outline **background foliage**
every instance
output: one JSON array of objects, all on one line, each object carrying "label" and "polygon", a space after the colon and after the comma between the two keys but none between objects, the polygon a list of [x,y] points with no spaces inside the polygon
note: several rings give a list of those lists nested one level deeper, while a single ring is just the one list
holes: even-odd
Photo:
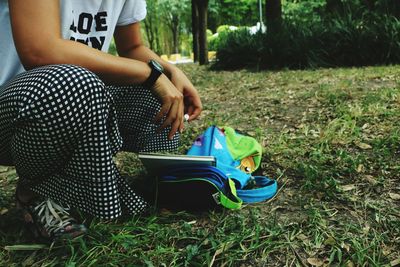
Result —
[{"label": "background foliage", "polygon": [[[278,30],[268,29],[262,34],[249,33],[248,27],[255,26],[260,19],[257,0],[209,0],[208,23],[209,27],[208,42],[209,50],[217,52],[217,61],[214,67],[222,69],[236,69],[247,67],[256,69],[265,68],[270,69],[372,65],[400,63],[400,2],[396,0],[306,0],[282,0],[282,23]],[[148,0],[148,15],[144,23],[147,41],[151,47],[160,54],[170,54],[179,52],[184,55],[190,55],[192,46],[191,25],[191,2],[187,0]],[[238,27],[238,31],[228,30],[229,26]],[[261,17],[264,22],[266,17]]]},{"label": "background foliage", "polygon": [[266,33],[250,34],[249,31],[243,30],[228,33],[220,36],[216,46],[218,61],[214,67],[232,69],[245,67],[274,69],[281,68],[295,68],[374,65],[400,63],[400,22],[398,18],[398,10],[400,3],[388,0],[372,1],[338,1],[312,0],[310,1],[285,1],[283,7],[283,21],[278,30],[267,29]]},{"label": "background foliage", "polygon": [[273,34],[265,33],[250,34],[246,29],[236,31],[232,31],[220,36],[217,42],[217,52],[218,60],[214,67],[234,69],[246,67],[275,69],[280,68],[294,68],[348,66],[356,66],[400,63],[400,21],[392,16],[383,16],[369,15],[362,18],[354,18],[350,16],[333,19],[319,24],[308,25],[291,23],[285,21],[281,27],[280,31]]},{"label": "background foliage", "polygon": [[[143,25],[146,33],[145,36],[146,41],[150,47],[160,54],[168,54],[175,53],[177,49],[182,54],[186,55],[190,54],[192,46],[191,44],[192,40],[191,31],[191,1],[187,0],[147,0],[148,13]],[[216,33],[218,27],[222,25],[251,26],[256,24],[259,18],[258,5],[258,0],[210,0],[208,7],[208,23],[211,34]],[[178,47],[174,50],[173,43],[173,37],[174,33],[178,33]],[[170,26],[175,19],[179,26],[172,29]]]}]

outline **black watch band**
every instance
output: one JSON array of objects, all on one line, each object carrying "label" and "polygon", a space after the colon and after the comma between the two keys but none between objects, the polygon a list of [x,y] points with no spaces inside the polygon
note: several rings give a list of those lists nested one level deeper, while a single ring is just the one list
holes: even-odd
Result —
[{"label": "black watch band", "polygon": [[142,85],[142,86],[146,88],[151,89],[157,80],[163,73],[163,68],[158,62],[154,60],[150,60],[148,63],[149,67],[151,68],[151,72],[149,76],[146,80]]}]

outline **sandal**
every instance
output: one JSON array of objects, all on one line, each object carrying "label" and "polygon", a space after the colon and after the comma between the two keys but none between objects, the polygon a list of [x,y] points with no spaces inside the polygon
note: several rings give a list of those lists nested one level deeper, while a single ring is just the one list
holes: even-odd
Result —
[{"label": "sandal", "polygon": [[82,224],[77,223],[75,219],[71,217],[68,211],[70,209],[61,206],[50,199],[35,201],[31,203],[24,203],[17,198],[17,207],[22,210],[24,220],[29,231],[33,234],[34,238],[43,241],[51,242],[59,240],[70,240],[83,235],[87,232],[87,228]]}]

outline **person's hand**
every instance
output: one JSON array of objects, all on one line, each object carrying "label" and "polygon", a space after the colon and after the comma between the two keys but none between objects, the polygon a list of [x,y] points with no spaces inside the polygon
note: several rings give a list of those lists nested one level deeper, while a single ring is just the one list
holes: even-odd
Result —
[{"label": "person's hand", "polygon": [[159,129],[160,131],[170,125],[172,127],[169,133],[168,138],[171,140],[177,131],[183,131],[183,116],[184,110],[183,95],[163,73],[157,80],[151,90],[155,95],[161,102],[161,109],[154,119],[155,123],[160,123],[165,116],[165,119]]},{"label": "person's hand", "polygon": [[179,91],[183,94],[184,98],[185,114],[189,114],[189,121],[196,119],[200,114],[202,110],[202,105],[200,97],[197,91],[193,85],[189,80],[185,74],[178,68],[174,68],[174,69],[171,73],[171,78],[170,76],[171,81]]}]

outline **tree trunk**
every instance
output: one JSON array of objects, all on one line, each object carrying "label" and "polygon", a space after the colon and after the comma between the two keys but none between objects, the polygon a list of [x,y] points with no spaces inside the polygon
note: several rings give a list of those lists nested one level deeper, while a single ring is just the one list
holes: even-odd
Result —
[{"label": "tree trunk", "polygon": [[281,0],[266,0],[265,5],[266,11],[266,21],[269,32],[271,29],[272,31],[277,30],[280,28],[282,21],[282,11]]},{"label": "tree trunk", "polygon": [[157,29],[155,36],[155,49],[154,51],[159,54],[162,53],[162,49],[160,43],[160,35],[158,30]]},{"label": "tree trunk", "polygon": [[207,16],[208,0],[198,0],[199,14],[199,61],[200,65],[203,65],[208,64],[208,55],[207,40],[207,36],[206,32],[207,28]]},{"label": "tree trunk", "polygon": [[147,37],[149,44],[150,49],[154,51],[155,49],[155,45],[154,34],[152,24],[151,18],[148,18],[148,19],[144,21],[145,29]]},{"label": "tree trunk", "polygon": [[177,17],[173,17],[172,22],[172,26],[173,44],[173,51],[171,51],[175,54],[179,53],[179,18]]},{"label": "tree trunk", "polygon": [[395,15],[397,19],[400,19],[400,3],[399,1],[395,1],[393,2],[394,8],[393,7],[394,11],[394,17]]},{"label": "tree trunk", "polygon": [[193,0],[191,1],[192,5],[192,28],[193,46],[194,62],[198,62],[199,60],[199,14],[198,5],[196,0]]}]

